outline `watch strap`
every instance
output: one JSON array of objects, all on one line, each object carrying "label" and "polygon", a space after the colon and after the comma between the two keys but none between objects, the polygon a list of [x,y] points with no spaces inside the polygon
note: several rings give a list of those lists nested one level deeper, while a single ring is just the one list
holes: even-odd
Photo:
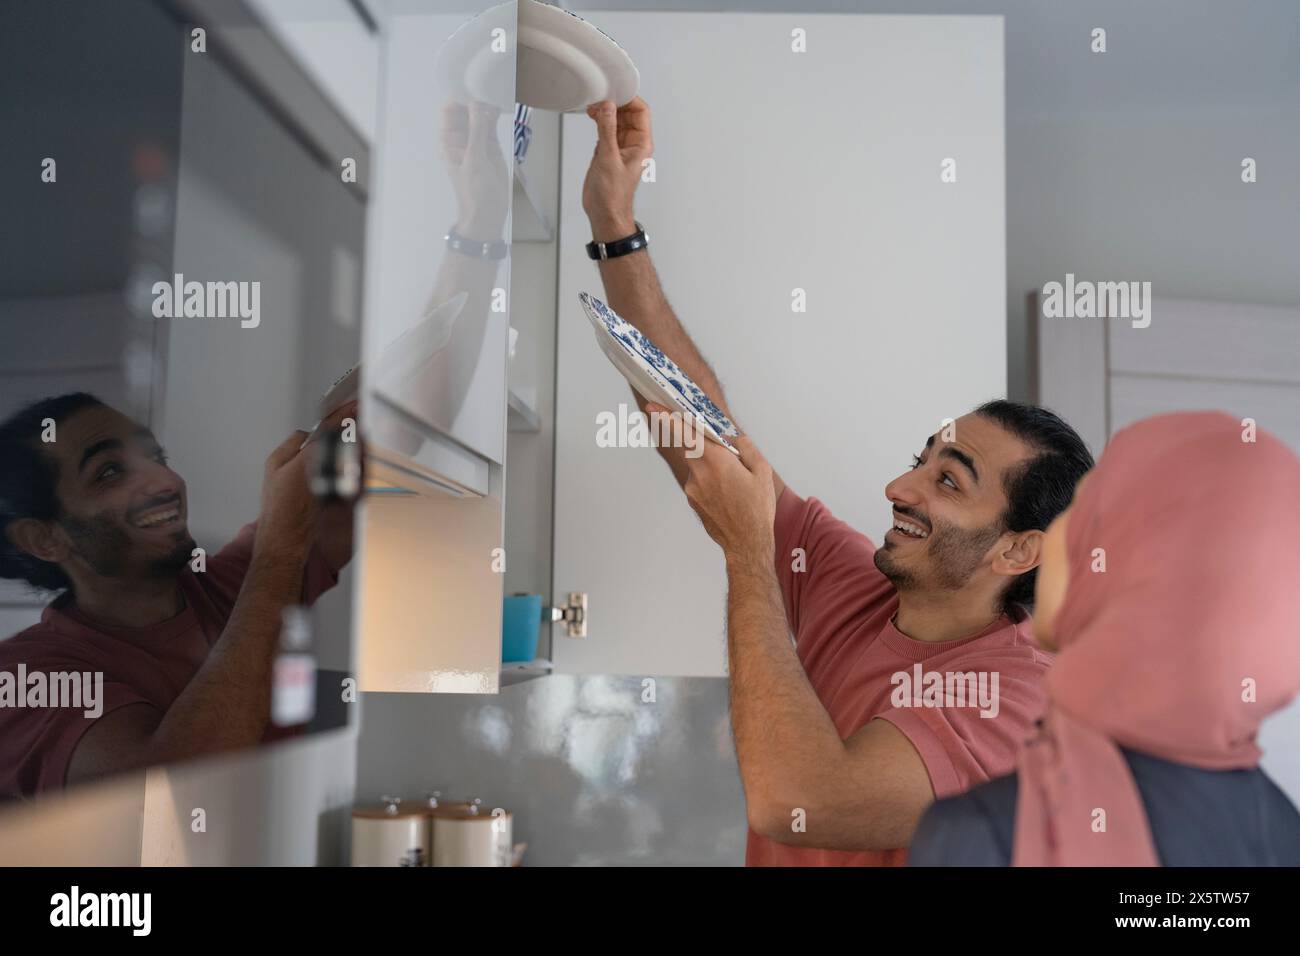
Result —
[{"label": "watch strap", "polygon": [[458,235],[452,227],[444,237],[447,247],[471,258],[494,260],[503,260],[508,254],[508,243],[500,239],[488,242],[468,239]]},{"label": "watch strap", "polygon": [[649,240],[643,226],[638,222],[634,221],[637,228],[636,232],[629,236],[605,243],[593,241],[586,245],[586,250],[590,258],[594,260],[602,260],[620,257],[647,247]]}]

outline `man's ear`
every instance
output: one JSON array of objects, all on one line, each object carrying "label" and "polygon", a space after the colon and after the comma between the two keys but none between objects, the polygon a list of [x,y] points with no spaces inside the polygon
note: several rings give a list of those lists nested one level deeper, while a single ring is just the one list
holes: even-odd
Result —
[{"label": "man's ear", "polygon": [[5,530],[6,536],[11,544],[18,549],[48,563],[59,564],[68,558],[70,550],[66,537],[59,533],[55,522],[29,518],[20,518],[9,523]]},{"label": "man's ear", "polygon": [[1023,532],[1015,533],[1007,545],[1003,545],[995,556],[992,567],[995,573],[1010,576],[1019,576],[1037,567],[1041,561],[1044,532],[1035,529]]}]

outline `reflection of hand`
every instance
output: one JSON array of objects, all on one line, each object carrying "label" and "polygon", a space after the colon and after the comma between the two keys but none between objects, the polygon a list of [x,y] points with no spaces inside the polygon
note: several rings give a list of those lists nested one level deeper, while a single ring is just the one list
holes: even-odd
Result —
[{"label": "reflection of hand", "polygon": [[323,430],[327,426],[333,428],[341,428],[345,418],[351,418],[355,421],[358,415],[359,403],[356,398],[351,398],[336,408],[330,409],[322,420],[320,426]]},{"label": "reflection of hand", "polygon": [[642,172],[642,164],[653,152],[650,108],[639,96],[617,110],[612,101],[605,101],[589,106],[587,112],[597,124],[598,141],[583,186],[583,206],[591,223],[594,241],[607,242],[630,235],[636,230],[633,218],[633,197]]},{"label": "reflection of hand", "polygon": [[[314,442],[302,447],[307,432],[296,430],[267,458],[262,489],[261,509],[255,543],[257,550],[296,559],[305,557],[310,541],[317,510],[317,502],[310,489],[310,468]],[[345,418],[356,418],[358,403],[353,399],[331,412],[320,424],[317,434],[326,434],[339,428]]]},{"label": "reflection of hand", "polygon": [[314,513],[314,500],[310,491],[307,470],[309,458],[302,446],[307,433],[298,429],[272,452],[266,461],[261,500],[261,508],[255,542],[256,550],[263,553],[273,553],[292,560],[304,557],[308,547]]},{"label": "reflection of hand", "polygon": [[[355,443],[360,466],[359,486],[363,489],[365,484],[366,464],[365,466],[366,444],[360,431],[359,414],[359,401],[354,398],[346,402],[324,418],[321,425],[322,429],[328,429],[330,433],[341,433],[341,440]],[[343,434],[343,430],[350,419],[352,432]],[[336,499],[326,503],[325,508],[330,507]]]},{"label": "reflection of hand", "polygon": [[456,194],[458,209],[456,232],[465,238],[482,242],[494,241],[502,237],[510,202],[512,186],[508,167],[498,141],[496,127],[500,111],[488,104],[475,102],[468,106],[459,102],[450,102],[443,107],[441,133],[444,161]]}]

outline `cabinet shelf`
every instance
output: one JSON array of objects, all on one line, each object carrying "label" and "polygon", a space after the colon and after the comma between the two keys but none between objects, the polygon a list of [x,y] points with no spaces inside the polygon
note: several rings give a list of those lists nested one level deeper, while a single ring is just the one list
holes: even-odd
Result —
[{"label": "cabinet shelf", "polygon": [[551,674],[554,666],[551,661],[544,659],[537,659],[533,661],[501,663],[499,686],[503,688]]},{"label": "cabinet shelf", "polygon": [[534,402],[531,402],[512,387],[508,389],[508,431],[513,432],[539,432],[541,428],[541,419]]}]

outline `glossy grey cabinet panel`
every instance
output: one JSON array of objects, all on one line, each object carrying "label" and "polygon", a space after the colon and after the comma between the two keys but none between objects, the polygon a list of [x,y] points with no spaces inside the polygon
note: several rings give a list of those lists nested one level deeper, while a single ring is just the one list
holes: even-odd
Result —
[{"label": "glossy grey cabinet panel", "polygon": [[514,840],[528,844],[524,865],[742,865],[747,829],[743,797],[730,731],[726,680],[658,678],[654,686],[655,702],[644,702],[643,678],[556,675],[503,689],[499,696],[364,694],[358,750],[358,801],[366,805],[391,792],[413,801],[434,786],[451,798],[478,796],[487,807],[502,806],[514,813]]},{"label": "glossy grey cabinet panel", "polygon": [[[256,323],[242,318],[166,318],[154,321],[153,405],[149,421],[186,483],[189,530],[211,556],[232,539],[246,523],[259,519],[266,457],[297,428],[309,427],[318,417],[318,399],[339,371],[355,363],[360,347],[360,288],[339,278],[363,257],[366,205],[328,168],[323,168],[267,105],[216,57],[190,56],[184,59],[180,152],[177,162],[172,258],[167,276],[182,275],[186,281],[247,283],[258,287]],[[340,575],[340,584],[312,603],[313,652],[320,668],[351,669],[352,566]]]}]

